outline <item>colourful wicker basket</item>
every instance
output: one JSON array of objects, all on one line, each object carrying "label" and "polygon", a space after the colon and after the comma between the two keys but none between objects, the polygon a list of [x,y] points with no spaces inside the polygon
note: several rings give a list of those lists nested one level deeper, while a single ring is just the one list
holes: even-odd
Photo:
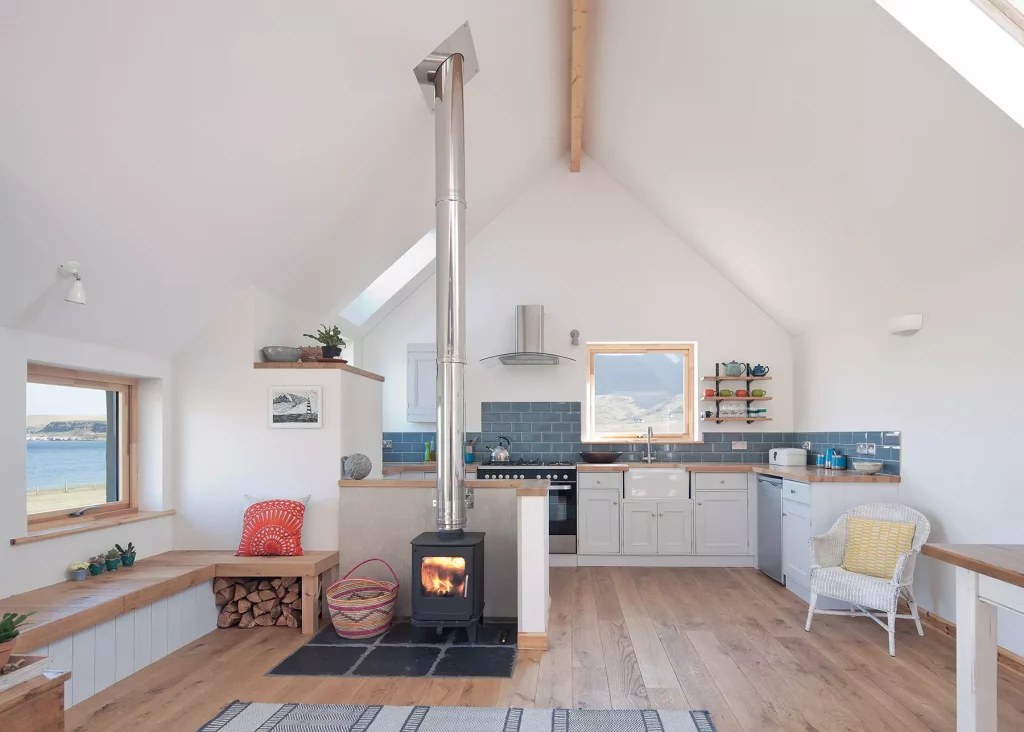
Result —
[{"label": "colourful wicker basket", "polygon": [[[361,639],[380,635],[390,627],[399,590],[399,581],[392,567],[382,559],[374,558],[363,561],[354,567],[342,578],[331,585],[327,591],[327,602],[333,625],[340,636],[347,639]],[[383,562],[395,579],[394,583],[362,578],[348,578],[354,571],[365,564],[373,561]]]}]

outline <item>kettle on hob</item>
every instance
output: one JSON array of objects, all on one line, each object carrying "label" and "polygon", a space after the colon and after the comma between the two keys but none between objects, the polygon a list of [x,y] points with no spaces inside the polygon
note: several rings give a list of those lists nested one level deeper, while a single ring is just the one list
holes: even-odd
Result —
[{"label": "kettle on hob", "polygon": [[[510,452],[511,442],[506,436],[498,435],[498,445],[494,447],[487,446],[491,453],[490,461],[493,463],[510,463]],[[505,445],[500,444],[504,441]]]}]

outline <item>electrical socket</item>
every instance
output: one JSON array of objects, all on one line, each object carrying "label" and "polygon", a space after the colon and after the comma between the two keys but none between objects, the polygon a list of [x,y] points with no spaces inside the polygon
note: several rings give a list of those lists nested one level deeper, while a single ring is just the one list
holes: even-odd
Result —
[{"label": "electrical socket", "polygon": [[802,446],[802,448],[806,450],[810,450],[811,448],[811,442],[809,441],[803,441]]},{"label": "electrical socket", "polygon": [[877,447],[875,443],[857,443],[856,449],[857,455],[876,455]]},{"label": "electrical socket", "polygon": [[387,439],[389,440],[382,440],[382,448],[385,449],[392,449],[393,447],[393,440]]},{"label": "electrical socket", "polygon": [[872,456],[876,455],[876,443],[867,443],[867,454]]},{"label": "electrical socket", "polygon": [[747,441],[732,441],[732,450],[747,450]]}]

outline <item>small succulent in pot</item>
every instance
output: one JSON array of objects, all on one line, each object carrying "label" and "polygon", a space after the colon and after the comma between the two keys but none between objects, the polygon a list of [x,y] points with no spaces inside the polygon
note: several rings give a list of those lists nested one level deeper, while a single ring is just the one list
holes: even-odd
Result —
[{"label": "small succulent in pot", "polygon": [[4,613],[0,622],[0,670],[7,663],[14,648],[15,640],[20,633],[19,627],[26,621],[28,617],[34,614],[34,611],[26,614],[8,613]]},{"label": "small succulent in pot", "polygon": [[82,581],[86,579],[86,575],[90,565],[88,562],[75,562],[68,566],[68,571],[73,581]]},{"label": "small succulent in pot", "polygon": [[120,559],[123,566],[128,567],[132,566],[135,560],[136,556],[135,548],[132,542],[129,542],[126,548],[122,548],[119,544],[115,544],[115,548],[120,552]]},{"label": "small succulent in pot", "polygon": [[105,557],[105,564],[108,571],[115,571],[120,564],[121,553],[115,547],[106,552]]},{"label": "small succulent in pot", "polygon": [[341,350],[346,344],[341,335],[340,329],[335,325],[329,328],[325,325],[321,324],[320,328],[315,335],[309,334],[302,335],[320,343],[323,358],[338,358],[341,354]]},{"label": "small succulent in pot", "polygon": [[105,555],[102,554],[91,557],[88,561],[88,570],[91,575],[95,576],[100,574],[104,571],[106,560]]}]

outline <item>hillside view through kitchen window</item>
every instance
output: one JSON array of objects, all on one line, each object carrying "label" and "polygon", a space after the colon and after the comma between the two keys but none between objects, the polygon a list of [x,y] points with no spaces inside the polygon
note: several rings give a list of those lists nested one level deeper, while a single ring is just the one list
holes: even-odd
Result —
[{"label": "hillside view through kitchen window", "polygon": [[646,439],[648,428],[652,428],[656,440],[665,441],[669,439],[692,439],[692,407],[693,381],[692,344],[588,344],[589,376],[586,422],[587,432],[583,441],[634,441],[640,438]]},{"label": "hillside view through kitchen window", "polygon": [[58,377],[30,369],[26,391],[26,474],[27,510],[31,522],[65,517],[70,512],[87,507],[97,507],[86,515],[129,507],[126,474],[128,454],[127,438],[129,385],[91,382],[85,373],[80,380],[69,371]]}]

